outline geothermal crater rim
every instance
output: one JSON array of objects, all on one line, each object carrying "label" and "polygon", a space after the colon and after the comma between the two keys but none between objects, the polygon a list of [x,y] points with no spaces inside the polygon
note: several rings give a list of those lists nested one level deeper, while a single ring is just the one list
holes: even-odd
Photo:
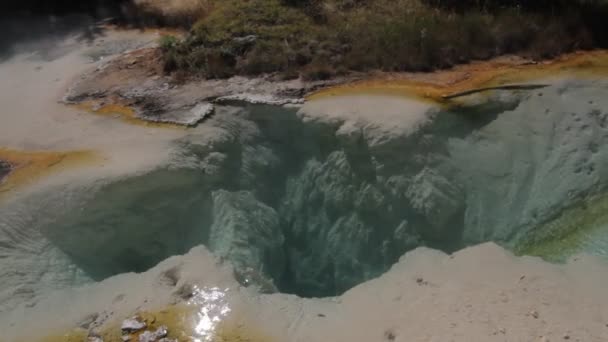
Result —
[{"label": "geothermal crater rim", "polygon": [[[306,106],[301,110],[265,105],[239,107],[219,106],[217,115],[207,122],[219,132],[212,140],[196,130],[176,143],[178,153],[172,166],[108,184],[76,201],[84,203],[66,215],[56,213],[40,227],[41,234],[89,279],[98,280],[120,273],[145,270],[170,256],[184,253],[198,244],[205,244],[215,255],[232,263],[238,280],[263,292],[285,292],[307,297],[335,296],[388,270],[404,253],[421,245],[449,252],[491,240],[513,249],[531,242],[541,245],[555,233],[569,229],[558,213],[604,190],[607,154],[597,148],[608,138],[607,112],[601,110],[596,84],[579,83],[544,88],[542,98],[534,92],[495,91],[481,103],[456,113],[428,107],[406,123],[413,126],[399,134],[371,123],[310,113]],[[530,112],[539,112],[539,119],[531,119]]]}]

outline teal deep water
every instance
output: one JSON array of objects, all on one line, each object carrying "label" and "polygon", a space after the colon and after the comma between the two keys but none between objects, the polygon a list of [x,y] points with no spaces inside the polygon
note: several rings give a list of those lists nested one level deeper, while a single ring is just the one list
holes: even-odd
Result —
[{"label": "teal deep water", "polygon": [[[491,240],[517,252],[536,254],[557,262],[581,251],[606,256],[608,231],[601,208],[608,178],[608,152],[603,149],[608,139],[608,108],[605,83],[568,83],[533,92],[498,94],[492,103],[455,112],[429,111],[429,121],[413,133],[369,140],[376,133],[373,126],[356,126],[344,135],[344,121],[310,117],[294,109],[260,105],[221,108],[209,122],[224,133],[212,139],[196,132],[175,143],[176,154],[171,165],[88,189],[60,210],[42,210],[26,222],[66,256],[73,267],[92,280],[100,280],[119,273],[144,271],[170,256],[181,254],[202,243],[221,259],[232,263],[240,283],[268,292],[278,291],[312,297],[335,296],[386,271],[406,252],[422,245],[448,252]],[[0,227],[6,233],[16,222],[3,220]],[[11,236],[4,238],[0,251],[8,252]]]}]

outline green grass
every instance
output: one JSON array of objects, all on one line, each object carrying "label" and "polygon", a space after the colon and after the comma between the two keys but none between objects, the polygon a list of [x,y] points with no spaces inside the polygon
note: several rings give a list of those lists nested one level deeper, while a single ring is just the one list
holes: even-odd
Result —
[{"label": "green grass", "polygon": [[[550,11],[542,11],[535,7],[529,9],[511,5],[514,1],[498,1],[499,5],[492,5],[492,1],[479,1],[479,6],[469,5],[465,11],[460,4],[456,9],[448,2],[421,0],[302,0],[219,0],[213,1],[207,14],[197,22],[183,41],[164,40],[161,45],[165,54],[165,69],[169,72],[180,70],[205,77],[226,77],[237,74],[250,75],[279,72],[288,77],[302,76],[307,79],[328,78],[348,70],[425,71],[442,68],[476,59],[486,59],[500,54],[513,53],[535,58],[551,57],[568,51],[602,46],[605,34],[598,33],[598,24],[589,18],[589,5],[560,10],[553,6]],[[606,5],[594,4],[594,18],[607,14]],[[255,42],[242,43],[238,40],[248,36],[256,36]]]}]

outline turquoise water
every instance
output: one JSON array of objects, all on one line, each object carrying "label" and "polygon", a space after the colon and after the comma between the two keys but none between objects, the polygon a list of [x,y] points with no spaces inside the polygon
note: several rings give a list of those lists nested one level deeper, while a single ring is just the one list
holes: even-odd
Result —
[{"label": "turquoise water", "polygon": [[[212,140],[196,131],[175,143],[175,156],[170,165],[145,173],[76,192],[75,199],[56,209],[44,209],[21,226],[27,225],[66,257],[65,263],[84,279],[100,280],[119,273],[144,271],[169,256],[182,254],[197,245],[204,244],[220,259],[230,261],[240,282],[267,292],[279,291],[312,297],[333,296],[382,273],[392,266],[405,252],[423,245],[449,252],[489,240],[517,250],[559,261],[580,251],[606,256],[608,231],[583,218],[590,215],[585,206],[595,207],[594,198],[603,194],[608,183],[608,152],[598,148],[608,141],[608,128],[602,125],[608,114],[597,100],[608,88],[582,84],[568,89],[557,87],[545,90],[542,98],[533,93],[520,94],[516,102],[509,101],[451,112],[432,111],[429,122],[414,133],[369,140],[376,128],[364,125],[344,136],[340,120],[304,119],[296,110],[269,106],[248,106],[219,112],[209,123],[224,133]],[[583,220],[565,221],[558,216],[575,217],[567,210],[579,206],[584,208],[575,212]],[[4,221],[3,232],[16,224]]]}]

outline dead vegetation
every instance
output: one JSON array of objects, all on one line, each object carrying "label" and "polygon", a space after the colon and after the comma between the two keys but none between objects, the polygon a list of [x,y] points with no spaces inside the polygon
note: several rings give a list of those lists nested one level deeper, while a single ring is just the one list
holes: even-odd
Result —
[{"label": "dead vegetation", "polygon": [[146,25],[153,25],[177,27],[188,27],[211,11],[213,7],[213,0],[132,0],[131,5],[134,9],[134,13],[136,13],[136,17]]},{"label": "dead vegetation", "polygon": [[222,78],[234,75],[254,75],[278,72],[285,78],[301,77],[307,80],[326,79],[351,71],[429,71],[475,60],[482,60],[505,54],[514,54],[534,59],[550,58],[570,51],[607,46],[602,17],[608,16],[608,4],[600,1],[554,1],[546,6],[513,0],[456,1],[428,0],[199,0],[133,0],[144,10],[156,13],[166,21],[176,23],[196,22],[185,39],[166,37],[161,41],[165,72],[177,72],[209,78]]}]

